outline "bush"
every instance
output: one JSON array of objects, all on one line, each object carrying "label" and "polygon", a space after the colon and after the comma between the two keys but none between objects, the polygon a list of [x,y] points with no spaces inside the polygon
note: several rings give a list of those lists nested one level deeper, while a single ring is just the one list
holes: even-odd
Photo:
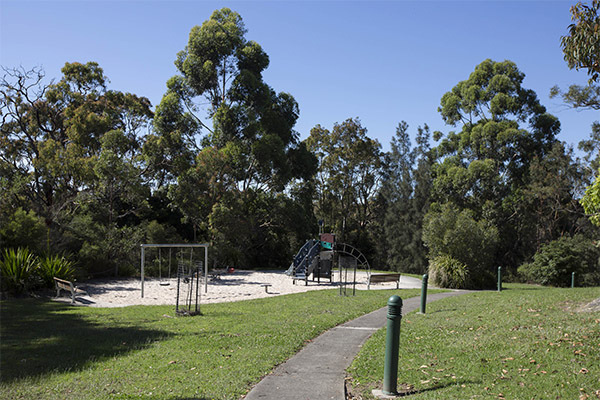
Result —
[{"label": "bush", "polygon": [[539,284],[562,287],[571,285],[571,274],[575,271],[578,284],[592,286],[600,284],[600,274],[598,260],[598,250],[591,240],[579,235],[573,237],[565,237],[552,241],[545,245],[535,254],[532,262],[523,265],[518,268],[519,275],[525,279]]},{"label": "bush", "polygon": [[2,290],[17,294],[22,293],[33,288],[39,284],[39,279],[36,273],[37,265],[38,261],[36,256],[31,253],[27,248],[17,248],[16,250],[12,249],[6,249],[2,255],[2,259],[0,262],[0,270],[2,286]]},{"label": "bush", "polygon": [[468,269],[463,263],[447,255],[435,257],[430,263],[429,268],[429,277],[432,284],[439,287],[460,289],[468,287]]},{"label": "bush", "polygon": [[2,286],[2,291],[18,294],[44,286],[50,288],[54,286],[53,277],[69,280],[74,280],[74,264],[63,256],[50,256],[40,259],[30,252],[28,248],[18,248],[16,249],[7,249],[3,252],[0,264],[0,270]]},{"label": "bush", "polygon": [[55,256],[48,256],[40,260],[37,271],[45,287],[51,288],[54,284],[53,277],[59,278],[72,281],[74,278],[74,267],[72,262],[63,256],[53,255]]},{"label": "bush", "polygon": [[174,227],[170,225],[166,224],[161,224],[155,220],[151,220],[147,225],[144,230],[145,230],[145,243],[158,244],[179,243],[183,243],[183,240]]},{"label": "bush", "polygon": [[[441,206],[432,206],[430,212],[425,216],[423,230],[423,242],[428,247],[430,263],[438,275],[446,270],[453,271],[457,263],[464,266],[468,273],[465,277],[463,288],[478,289],[492,288],[495,284],[494,261],[499,238],[497,228],[484,219],[476,220],[471,210],[460,210],[454,205],[448,203]],[[443,256],[447,257],[442,264],[449,268],[437,268],[435,264],[441,262],[438,258]],[[440,282],[453,281],[455,277],[449,277],[445,279],[440,278]]]},{"label": "bush", "polygon": [[36,215],[34,211],[26,211],[21,208],[17,208],[13,214],[8,216],[6,223],[0,230],[0,247],[9,248],[27,248],[38,254],[45,248],[47,236],[47,229],[42,219]]}]

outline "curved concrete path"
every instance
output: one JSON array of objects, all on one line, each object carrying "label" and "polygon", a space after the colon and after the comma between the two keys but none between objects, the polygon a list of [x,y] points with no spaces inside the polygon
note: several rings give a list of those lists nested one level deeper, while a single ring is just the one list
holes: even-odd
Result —
[{"label": "curved concrete path", "polygon": [[[345,400],[345,371],[356,356],[361,346],[373,333],[386,325],[387,311],[387,306],[380,309],[335,327],[325,332],[305,346],[302,350],[279,366],[269,375],[264,378],[246,395],[245,400],[270,400],[274,399],[283,400],[323,400],[328,399]],[[420,296],[407,299],[403,299],[403,315],[420,308]],[[444,298],[469,293],[466,291],[455,291],[427,295],[427,303]]]}]

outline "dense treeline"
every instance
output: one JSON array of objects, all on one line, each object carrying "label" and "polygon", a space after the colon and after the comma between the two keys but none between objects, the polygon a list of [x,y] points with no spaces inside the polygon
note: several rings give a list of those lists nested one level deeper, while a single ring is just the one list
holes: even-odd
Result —
[{"label": "dense treeline", "polygon": [[109,89],[102,68],[96,63],[66,63],[57,83],[46,83],[42,70],[6,69],[0,85],[2,126],[0,134],[0,247],[5,248],[27,247],[35,254],[65,254],[74,262],[80,277],[134,274],[139,264],[139,243],[211,242],[211,265],[285,269],[302,243],[318,233],[318,221],[323,220],[324,230],[337,233],[338,239],[362,250],[375,268],[417,273],[430,272],[435,282],[447,286],[483,288],[493,286],[496,266],[504,266],[512,277],[565,286],[562,277],[576,270],[588,284],[599,283],[598,254],[592,241],[598,234],[579,203],[597,168],[600,128],[593,126],[590,140],[579,144],[586,157],[577,159],[571,146],[556,139],[561,123],[545,109],[534,92],[521,86],[525,75],[512,62],[485,60],[441,98],[439,111],[452,132],[431,132],[426,124],[416,129],[414,146],[410,139],[410,126],[401,121],[386,153],[378,141],[369,137],[359,118],[350,118],[331,127],[315,126],[303,142],[294,128],[300,109],[292,94],[274,91],[261,77],[270,60],[258,43],[248,40],[241,16],[224,8],[191,30],[188,45],[175,57],[178,74],[167,81],[167,91],[154,111],[146,98]]}]

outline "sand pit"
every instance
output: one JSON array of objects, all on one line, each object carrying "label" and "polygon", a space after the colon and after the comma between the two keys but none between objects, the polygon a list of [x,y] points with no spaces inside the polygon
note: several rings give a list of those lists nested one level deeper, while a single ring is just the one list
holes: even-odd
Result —
[{"label": "sand pit", "polygon": [[[238,301],[259,298],[316,290],[339,288],[339,275],[334,273],[334,282],[330,284],[329,279],[321,279],[320,285],[315,281],[310,280],[307,286],[301,280],[294,285],[291,278],[282,271],[259,271],[237,270],[231,274],[222,274],[219,279],[209,279],[206,293],[203,279],[200,286],[200,304]],[[78,296],[76,304],[94,307],[120,307],[134,305],[176,305],[177,279],[169,279],[169,286],[163,286],[159,280],[154,278],[144,280],[144,298],[141,297],[141,280],[137,279],[109,279],[95,280],[79,283],[78,287],[86,291],[88,295]],[[419,288],[422,283],[418,279],[402,276],[400,283],[400,288]],[[358,271],[356,290],[367,290],[367,275],[365,271]],[[394,282],[371,285],[371,290],[386,289],[393,289],[397,286]],[[70,302],[70,297],[62,296],[59,301]],[[270,284],[267,293],[263,284]],[[350,291],[352,286],[348,285]]]}]

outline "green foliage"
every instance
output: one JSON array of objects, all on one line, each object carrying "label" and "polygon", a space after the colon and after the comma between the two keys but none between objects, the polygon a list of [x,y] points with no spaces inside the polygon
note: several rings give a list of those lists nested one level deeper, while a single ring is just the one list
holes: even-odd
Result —
[{"label": "green foliage", "polygon": [[408,124],[401,122],[396,130],[396,134],[391,143],[391,151],[385,155],[386,162],[380,192],[383,203],[378,222],[382,227],[385,245],[379,245],[380,252],[385,253],[385,259],[383,265],[387,265],[392,270],[422,274],[427,271],[427,263],[426,250],[422,241],[422,231],[423,219],[429,207],[432,179],[431,174],[432,156],[429,146],[430,133],[427,124],[417,129],[416,146],[412,149],[408,133]]},{"label": "green foliage", "polygon": [[[499,243],[498,229],[485,219],[476,220],[473,212],[469,210],[460,210],[454,205],[448,203],[441,206],[434,205],[425,217],[423,229],[423,240],[429,251],[429,258],[437,263],[434,267],[435,272],[440,275],[439,282],[445,281],[454,284],[462,281],[465,285],[460,287],[474,289],[489,288],[494,286],[494,274],[493,274],[495,255]],[[445,271],[451,275],[447,278],[441,276]],[[466,267],[466,275],[461,272],[462,266]],[[446,257],[439,260],[438,257]]]},{"label": "green foliage", "polygon": [[592,125],[592,130],[589,140],[584,140],[579,143],[579,149],[586,152],[585,160],[588,166],[587,170],[592,171],[596,176],[591,178],[591,184],[587,188],[584,195],[581,199],[580,202],[593,225],[600,226],[600,173],[597,172],[600,171],[600,123],[597,122]]},{"label": "green foliage", "polygon": [[26,211],[20,207],[5,217],[6,221],[0,229],[0,241],[1,247],[10,248],[25,247],[31,249],[36,253],[40,253],[46,246],[45,242],[47,229],[42,219],[38,217],[33,210]]},{"label": "green foliage", "polygon": [[[175,64],[180,74],[167,81],[167,92],[157,107],[153,133],[149,136],[143,151],[150,172],[159,185],[169,184],[168,195],[172,206],[182,213],[186,222],[192,224],[196,233],[214,243],[215,263],[251,267],[279,266],[288,264],[291,251],[289,245],[297,234],[304,240],[310,233],[303,229],[300,233],[284,216],[297,206],[286,195],[294,185],[306,183],[314,174],[316,162],[293,128],[299,115],[298,103],[290,94],[273,90],[263,79],[262,74],[269,64],[269,58],[259,44],[246,38],[246,31],[241,15],[227,8],[214,11],[202,25],[191,28],[187,46],[178,54]],[[196,104],[209,101],[206,116]]]},{"label": "green foliage", "polygon": [[592,185],[588,187],[582,199],[581,198],[581,203],[586,213],[589,217],[591,222],[596,225],[600,227],[600,169],[598,175]]},{"label": "green foliage", "polygon": [[[109,90],[103,71],[97,63],[66,63],[62,70],[63,76],[57,83],[43,84],[44,75],[39,69],[27,70],[21,69],[5,70],[6,74],[0,81],[3,97],[0,106],[3,122],[0,132],[0,185],[2,192],[2,217],[8,215],[8,233],[4,229],[3,236],[21,237],[34,252],[45,251],[79,253],[86,246],[95,246],[90,240],[101,232],[101,238],[113,244],[125,225],[137,225],[149,193],[149,186],[142,179],[144,167],[140,163],[140,139],[152,116],[151,105],[147,99],[132,94]],[[47,240],[32,243],[39,233],[39,223],[35,222],[35,214],[43,221]],[[109,251],[120,247],[112,245],[97,252],[110,258],[120,255],[117,251]],[[22,206],[28,213],[9,215],[5,210]],[[68,229],[78,225],[77,218],[91,223],[84,229]],[[23,222],[21,231],[10,227]],[[24,229],[28,226],[32,228],[26,238]]]},{"label": "green foliage", "polygon": [[381,177],[383,166],[383,156],[380,143],[376,140],[368,137],[366,128],[362,126],[358,118],[348,119],[341,123],[336,123],[331,131],[318,125],[311,129],[310,137],[306,139],[306,145],[318,158],[318,168],[316,178],[316,208],[315,213],[318,219],[324,219],[324,230],[338,233],[338,241],[352,244],[361,249],[369,259],[374,252],[364,250],[371,247],[377,239],[372,237],[372,226],[375,222],[376,214],[376,198],[381,185]]},{"label": "green foliage", "polygon": [[[522,86],[525,76],[512,61],[497,62],[486,60],[477,66],[467,80],[459,82],[453,89],[442,97],[440,111],[447,124],[460,125],[460,131],[448,133],[433,150],[439,159],[433,166],[433,183],[432,200],[440,204],[451,203],[459,210],[471,210],[473,219],[486,222],[497,236],[496,251],[488,254],[491,263],[505,267],[511,271],[534,254],[537,244],[575,230],[578,208],[571,199],[581,183],[581,174],[577,173],[572,154],[565,146],[560,146],[556,138],[560,128],[559,120],[548,113],[533,91]],[[470,255],[452,255],[471,268],[472,262],[462,259]],[[471,247],[470,253],[477,252],[478,247]],[[537,219],[543,214],[543,222]]]},{"label": "green foliage", "polygon": [[148,224],[145,229],[146,233],[146,237],[145,242],[148,243],[157,244],[182,243],[183,241],[180,235],[179,235],[174,227],[168,224],[161,224],[155,220],[151,220]]},{"label": "green foliage", "polygon": [[53,278],[55,277],[66,280],[73,281],[75,271],[73,263],[64,256],[54,255],[44,257],[39,260],[36,272],[42,280],[44,286],[50,288],[54,286]]},{"label": "green foliage", "polygon": [[36,279],[36,275],[38,263],[38,258],[26,248],[20,248],[15,249],[5,249],[1,255],[0,266],[0,274],[3,291],[7,291],[16,294],[20,294],[35,287],[39,283]]},{"label": "green foliage", "polygon": [[530,251],[538,249],[544,244],[565,235],[569,235],[586,230],[590,231],[591,225],[583,217],[583,209],[574,197],[574,193],[582,192],[585,174],[580,164],[575,161],[573,150],[558,141],[543,158],[535,158],[530,162],[528,181],[519,190],[515,190],[504,204],[520,219],[521,228],[512,235],[518,235],[522,251],[518,256],[523,260],[529,260],[533,255]]},{"label": "green foliage", "polygon": [[527,280],[544,285],[563,287],[570,286],[571,282],[571,274],[575,271],[578,282],[593,285],[600,285],[600,268],[599,259],[600,253],[592,241],[580,235],[576,235],[572,237],[562,237],[543,246],[535,255],[532,262],[524,264],[518,268],[518,273]]},{"label": "green foliage", "polygon": [[563,51],[565,60],[571,69],[587,69],[590,83],[598,80],[600,72],[600,17],[598,13],[600,6],[600,0],[592,0],[592,5],[587,5],[580,2],[571,7],[571,18],[574,22],[568,26],[569,34],[560,38]]},{"label": "green foliage", "polygon": [[[481,208],[481,204],[488,200],[496,200],[507,195],[512,185],[520,185],[525,179],[530,160],[537,156],[541,157],[550,149],[560,128],[559,120],[548,114],[539,102],[535,93],[521,85],[525,76],[511,61],[497,62],[486,60],[477,66],[467,80],[459,82],[453,89],[442,97],[440,111],[444,120],[450,125],[463,124],[460,133],[451,132],[441,141],[436,150],[438,157],[442,158],[442,163],[436,168],[435,191],[438,197],[445,198],[458,204],[465,203],[473,208]],[[529,122],[530,131],[519,127],[521,122]]]},{"label": "green foliage", "polygon": [[438,287],[459,289],[462,288],[467,288],[469,285],[469,271],[466,265],[448,255],[442,255],[432,259],[429,265],[429,271],[428,271],[430,282],[434,285]]},{"label": "green foliage", "polygon": [[86,239],[77,255],[78,262],[82,267],[81,272],[84,277],[90,277],[107,276],[111,274],[115,276],[130,276],[136,273],[139,269],[139,245],[143,242],[144,230],[144,225],[118,226],[105,226],[93,223],[85,230]]},{"label": "green foliage", "polygon": [[552,87],[550,93],[550,98],[560,96],[565,103],[574,108],[579,109],[585,109],[600,110],[600,85],[591,84],[587,86],[571,85],[565,93],[557,86]]},{"label": "green foliage", "polygon": [[578,149],[586,154],[583,159],[585,167],[590,171],[586,171],[588,175],[595,173],[600,167],[600,122],[597,121],[592,124],[589,139],[580,141],[578,144]]},{"label": "green foliage", "polygon": [[454,125],[459,122],[466,124],[475,124],[479,121],[501,121],[513,116],[518,120],[525,121],[531,113],[543,113],[544,109],[538,102],[535,92],[522,88],[521,84],[525,76],[512,61],[496,62],[488,59],[478,65],[470,76],[468,80],[459,82],[452,90],[443,95],[439,109],[445,122]]}]

